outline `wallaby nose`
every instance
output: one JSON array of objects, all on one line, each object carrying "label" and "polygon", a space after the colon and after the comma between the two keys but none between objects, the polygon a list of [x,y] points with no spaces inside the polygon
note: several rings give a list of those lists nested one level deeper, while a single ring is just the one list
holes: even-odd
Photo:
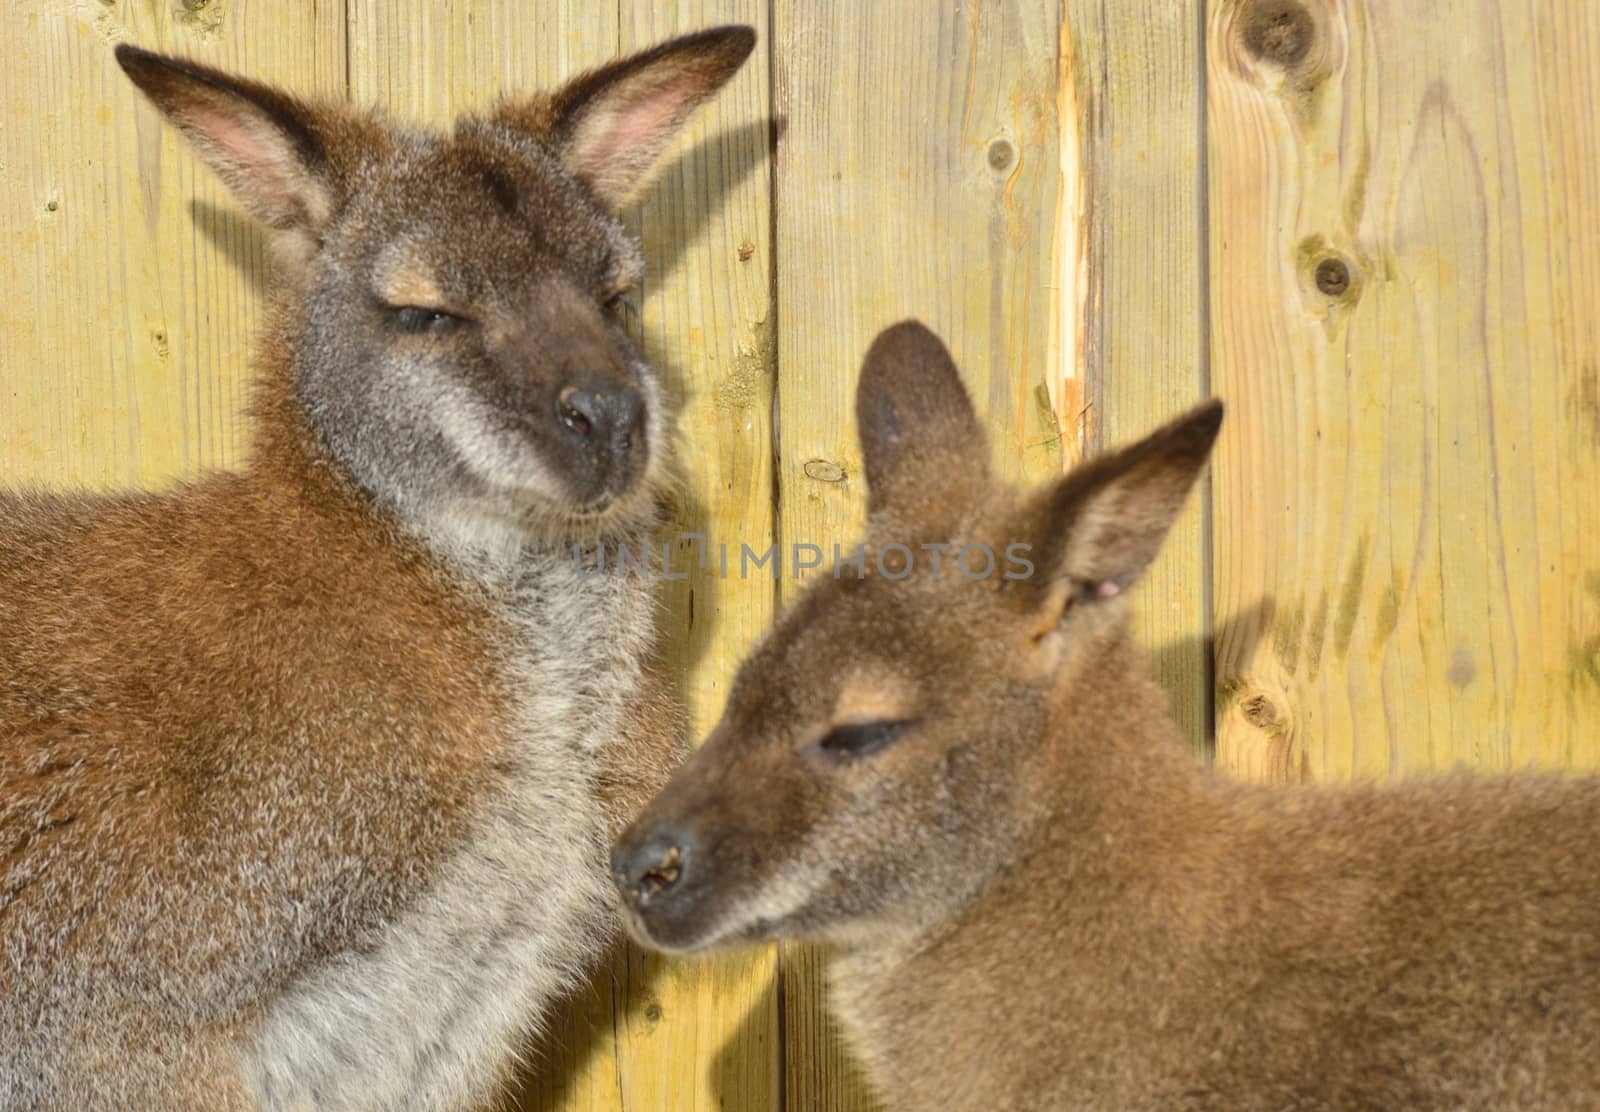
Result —
[{"label": "wallaby nose", "polygon": [[594,446],[617,456],[626,453],[638,430],[643,410],[643,401],[638,391],[612,376],[596,374],[589,382],[574,382],[560,392],[557,402],[557,416],[564,424],[580,436],[593,442]]},{"label": "wallaby nose", "polygon": [[613,878],[624,899],[631,907],[641,910],[666,899],[683,888],[692,857],[692,840],[685,835],[666,829],[657,829],[635,837],[629,837],[615,847],[611,856]]}]

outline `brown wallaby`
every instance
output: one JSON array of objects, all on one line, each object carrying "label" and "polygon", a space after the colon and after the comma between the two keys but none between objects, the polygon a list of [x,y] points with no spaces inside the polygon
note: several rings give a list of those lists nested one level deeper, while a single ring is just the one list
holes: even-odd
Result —
[{"label": "brown wallaby", "polygon": [[1285,789],[1228,782],[1193,763],[1129,633],[1124,590],[1150,562],[1208,456],[1223,408],[1210,401],[1130,447],[1093,459],[1040,491],[1021,494],[989,478],[986,441],[950,356],[927,329],[904,323],[879,336],[866,359],[856,404],[869,493],[866,556],[809,588],[741,668],[721,724],[618,843],[611,860],[632,934],[650,946],[680,954],[753,939],[809,939],[837,944],[830,995],[849,1039],[892,1107],[908,1109],[1569,1109],[1600,1107],[1600,777],[1532,776]]},{"label": "brown wallaby", "polygon": [[571,545],[641,545],[651,534],[668,464],[662,385],[627,336],[617,304],[640,277],[641,254],[614,214],[643,188],[676,130],[740,67],[755,42],[748,27],[688,35],[431,133],[340,104],[306,104],[273,88],[123,44],[115,54],[124,71],[267,228],[280,271],[260,360],[253,457],[243,473],[212,475],[164,494],[0,497],[0,1108],[447,1108],[490,1093],[527,1032],[616,935],[605,853],[610,837],[664,780],[680,754],[676,714],[650,667],[656,621],[649,579],[580,570]]}]

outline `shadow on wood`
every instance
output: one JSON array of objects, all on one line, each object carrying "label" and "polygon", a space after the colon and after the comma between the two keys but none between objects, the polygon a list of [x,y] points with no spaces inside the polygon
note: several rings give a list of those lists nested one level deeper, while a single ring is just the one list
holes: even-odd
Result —
[{"label": "shadow on wood", "polygon": [[[1214,671],[1216,644],[1223,643],[1239,646],[1242,652],[1253,653],[1263,631],[1269,628],[1275,609],[1275,600],[1269,596],[1264,596],[1251,606],[1239,611],[1218,625],[1211,637],[1190,637],[1174,639],[1149,651],[1152,674],[1170,688],[1168,680],[1193,669],[1194,660],[1210,661]],[[1207,723],[1203,748],[1198,754],[1209,764],[1215,757],[1216,720],[1217,708],[1213,705],[1211,721]]]},{"label": "shadow on wood", "polygon": [[[272,286],[270,254],[265,233],[258,222],[230,206],[193,198],[188,205],[191,218],[206,240],[216,247],[242,277],[252,294],[263,298]],[[255,350],[256,337],[251,338],[251,353]]]},{"label": "shadow on wood", "polygon": [[[711,215],[723,209],[724,196],[738,187],[761,166],[768,164],[785,127],[782,118],[767,118],[713,134],[685,150],[661,172],[642,207],[673,210],[681,216],[674,236],[665,243],[648,244],[647,256],[660,259],[658,272],[646,274],[646,283],[661,283],[674,272],[705,229]],[[710,182],[708,193],[688,193],[681,187],[686,179]],[[697,164],[707,167],[698,174],[686,173],[686,168]],[[624,214],[631,226],[635,223],[636,209]],[[708,167],[725,166],[725,172],[718,174]]]}]

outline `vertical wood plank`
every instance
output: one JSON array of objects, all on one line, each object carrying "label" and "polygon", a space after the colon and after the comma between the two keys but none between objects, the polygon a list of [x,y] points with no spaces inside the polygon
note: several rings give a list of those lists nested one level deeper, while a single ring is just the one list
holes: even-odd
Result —
[{"label": "vertical wood plank", "polygon": [[1351,0],[1211,0],[1209,31],[1213,371],[1233,410],[1222,444],[1217,481],[1216,588],[1220,618],[1238,617],[1219,646],[1219,761],[1236,773],[1271,779],[1375,777],[1422,768],[1600,764],[1600,329],[1600,288],[1600,8],[1557,1],[1438,0],[1400,5]]},{"label": "vertical wood plank", "polygon": [[441,0],[424,4],[406,0],[346,0],[350,49],[350,92],[357,103],[378,105],[395,116],[445,126],[463,111],[487,107],[501,94],[548,87],[581,70],[611,60],[619,46],[619,5],[587,3],[582,0]]},{"label": "vertical wood plank", "polygon": [[[1079,374],[1085,386],[1077,413],[1061,413],[1065,422],[1080,420],[1086,444],[1100,449],[1138,438],[1210,393],[1204,330],[1203,153],[1200,59],[1201,0],[1167,0],[1159,4],[1107,5],[1095,0],[1067,0],[1067,46],[1081,124],[1064,118],[1062,127],[1079,126],[1082,178],[1087,200],[1082,225],[1086,264]],[[1208,498],[1193,498],[1135,595],[1135,632],[1153,650],[1157,675],[1172,694],[1174,712],[1195,749],[1203,750],[1211,733]]]},{"label": "vertical wood plank", "polygon": [[[1039,477],[1059,471],[1062,452],[1048,382],[1054,297],[1051,253],[1059,183],[1057,100],[1059,5],[1030,2],[821,4],[777,0],[774,10],[776,112],[782,121],[775,191],[778,216],[779,532],[782,545],[852,546],[858,535],[863,487],[852,417],[854,384],[865,349],[879,329],[909,315],[928,322],[949,343],[994,440],[996,464],[1006,475]],[[790,1111],[871,1107],[826,1017],[820,956],[804,948],[785,948],[785,1105]],[[784,595],[795,586],[785,571]]]},{"label": "vertical wood plank", "polygon": [[[731,86],[697,115],[661,181],[628,219],[643,238],[647,262],[641,340],[681,407],[677,440],[685,485],[675,526],[680,531],[766,546],[772,534],[770,406],[772,382],[769,78],[765,49],[759,50]],[[776,1109],[779,1055],[773,951],[696,963],[673,963],[628,947],[532,1052],[534,1064],[508,1102],[514,1108],[545,1111]],[[466,0],[424,5],[404,0],[350,0],[351,93],[395,112],[442,124],[506,91],[549,87],[584,68],[683,32],[730,21],[753,24],[766,41],[766,5],[752,0],[691,0],[669,4],[595,5],[574,1]],[[771,620],[771,583],[722,580],[696,569],[687,581],[669,584],[666,613],[697,737],[709,730],[739,657]],[[674,548],[677,569],[696,565],[693,541]]]},{"label": "vertical wood plank", "polygon": [[[646,247],[647,275],[643,301],[645,346],[683,404],[678,451],[687,485],[675,525],[682,534],[704,534],[708,543],[770,545],[774,533],[772,407],[776,370],[772,335],[771,87],[768,5],[758,0],[661,0],[623,5],[618,39],[621,51],[639,50],[673,35],[733,21],[756,26],[759,45],[734,83],[699,113],[680,145],[683,155],[632,218]],[[618,1055],[623,1110],[777,1110],[780,1106],[780,1056],[775,947],[685,963],[631,953]],[[714,727],[738,663],[770,623],[775,606],[770,581],[719,577],[714,567],[674,584],[667,600],[696,741]],[[695,543],[679,544],[683,567],[698,567]]]},{"label": "vertical wood plank", "polygon": [[240,424],[250,347],[261,313],[266,261],[262,238],[117,68],[111,50],[122,39],[278,80],[306,92],[338,96],[344,91],[344,25],[336,6],[300,4],[283,7],[197,0],[168,4],[52,3],[18,0],[0,10],[8,63],[0,73],[0,196],[0,337],[0,482],[92,487],[151,486],[240,459],[245,443]]}]

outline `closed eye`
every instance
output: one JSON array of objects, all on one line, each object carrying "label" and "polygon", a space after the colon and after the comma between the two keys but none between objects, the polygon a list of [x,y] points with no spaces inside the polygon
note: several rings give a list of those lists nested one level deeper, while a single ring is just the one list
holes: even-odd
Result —
[{"label": "closed eye", "polygon": [[609,313],[619,318],[638,317],[638,308],[626,291],[613,294],[603,302],[603,308]]},{"label": "closed eye", "polygon": [[916,723],[909,720],[882,720],[847,724],[834,727],[815,744],[821,752],[837,759],[844,760],[864,757],[887,748]]},{"label": "closed eye", "polygon": [[443,334],[467,323],[467,319],[459,315],[442,309],[417,306],[391,306],[389,309],[396,329],[407,334]]}]

